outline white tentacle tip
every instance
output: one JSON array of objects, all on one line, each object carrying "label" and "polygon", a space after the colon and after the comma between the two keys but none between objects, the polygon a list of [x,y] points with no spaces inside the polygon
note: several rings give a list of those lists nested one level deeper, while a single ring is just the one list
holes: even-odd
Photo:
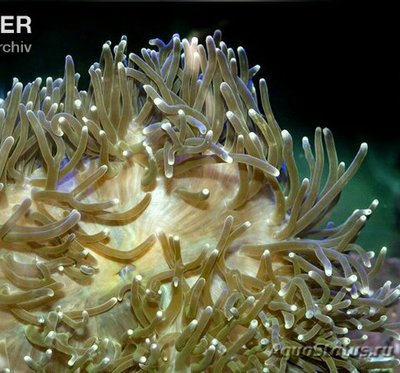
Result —
[{"label": "white tentacle tip", "polygon": [[154,104],[157,106],[161,105],[163,102],[163,100],[157,97],[157,98],[154,99]]},{"label": "white tentacle tip", "polygon": [[33,360],[32,359],[30,356],[26,355],[25,357],[24,355],[24,359],[23,357],[25,363],[30,364],[28,363],[32,363]]},{"label": "white tentacle tip", "polygon": [[234,118],[235,115],[234,114],[232,111],[228,111],[226,112],[226,116],[230,121],[233,117]]},{"label": "white tentacle tip", "polygon": [[368,149],[368,144],[365,142],[363,142],[360,146],[360,150],[365,151],[365,153]]},{"label": "white tentacle tip", "polygon": [[248,110],[248,113],[250,117],[255,117],[257,114],[257,112],[252,108]]},{"label": "white tentacle tip", "polygon": [[285,138],[289,138],[291,137],[289,132],[285,129],[284,128],[281,132],[282,137],[285,139]]}]

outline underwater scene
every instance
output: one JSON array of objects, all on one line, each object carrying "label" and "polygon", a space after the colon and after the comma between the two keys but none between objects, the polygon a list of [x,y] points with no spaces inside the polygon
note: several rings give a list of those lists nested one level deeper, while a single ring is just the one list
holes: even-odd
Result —
[{"label": "underwater scene", "polygon": [[339,1],[303,2],[59,2],[0,2],[0,372],[123,372],[263,372],[400,372],[400,148],[397,134],[400,78],[393,8],[381,6],[351,6]]}]

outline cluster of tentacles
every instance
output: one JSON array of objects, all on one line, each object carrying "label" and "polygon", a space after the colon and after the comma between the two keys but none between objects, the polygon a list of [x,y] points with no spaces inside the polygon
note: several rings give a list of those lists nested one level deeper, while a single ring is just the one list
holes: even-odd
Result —
[{"label": "cluster of tentacles", "polygon": [[[376,290],[369,285],[382,267],[386,251],[384,247],[372,264],[373,252],[367,252],[354,241],[378,203],[374,200],[368,209],[356,209],[344,223],[336,225],[328,220],[344,187],[357,171],[368,149],[363,143],[349,167],[338,160],[331,131],[315,129],[314,150],[306,137],[302,143],[310,175],[302,181],[298,173],[290,133],[280,129],[272,113],[265,80],[260,78],[257,89],[253,81],[260,66],[250,67],[244,49],[228,49],[219,31],[206,38],[205,46],[174,35],[169,44],[157,39],[149,41],[155,49],[141,49],[141,55],[125,55],[126,37],[112,50],[109,42],[103,45],[100,61],[89,68],[90,84],[87,91],[78,90],[79,74],[75,73],[73,59],[66,57],[64,78],[37,80],[24,86],[15,78],[10,92],[0,103],[0,315],[0,369],[5,372],[31,370],[38,372],[184,372],[314,372],[361,371],[399,364],[392,356],[376,360],[332,352],[364,344],[370,331],[399,339],[398,323],[389,323],[386,312],[399,299],[400,289],[388,283]],[[304,348],[325,346],[322,353],[303,354]],[[325,156],[329,170],[324,177]]]}]

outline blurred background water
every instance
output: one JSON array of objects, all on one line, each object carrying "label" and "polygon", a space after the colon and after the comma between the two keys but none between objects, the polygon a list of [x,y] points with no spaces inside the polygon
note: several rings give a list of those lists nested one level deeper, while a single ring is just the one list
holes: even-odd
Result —
[{"label": "blurred background water", "polygon": [[32,35],[0,35],[1,42],[16,40],[33,44],[30,54],[0,54],[0,91],[3,95],[9,88],[14,75],[25,83],[37,77],[63,76],[65,54],[71,54],[82,77],[80,88],[84,89],[88,81],[87,70],[92,63],[98,60],[103,42],[110,39],[115,45],[123,34],[128,35],[128,50],[139,53],[151,38],[158,37],[167,40],[176,32],[183,37],[198,36],[200,40],[218,28],[222,30],[224,41],[231,47],[244,46],[251,65],[262,65],[258,76],[267,78],[274,113],[281,127],[289,130],[293,136],[295,148],[301,171],[305,171],[305,163],[301,156],[301,138],[306,135],[312,140],[315,126],[328,127],[334,132],[339,158],[349,164],[362,141],[368,141],[369,153],[362,168],[344,192],[332,219],[339,224],[356,208],[366,208],[374,198],[379,198],[380,205],[361,234],[359,241],[366,249],[378,251],[381,246],[387,246],[391,256],[400,256],[400,154],[398,126],[400,63],[397,51],[399,30],[395,20],[395,9],[387,4],[362,4],[334,1],[323,2],[247,3],[74,3],[1,3],[1,14],[24,14],[32,17]]}]

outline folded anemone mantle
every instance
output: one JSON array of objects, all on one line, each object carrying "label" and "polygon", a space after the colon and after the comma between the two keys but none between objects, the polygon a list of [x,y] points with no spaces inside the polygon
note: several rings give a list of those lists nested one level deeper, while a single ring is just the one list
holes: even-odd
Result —
[{"label": "folded anemone mantle", "polygon": [[[233,372],[363,372],[373,368],[396,366],[397,360],[390,358],[376,360],[332,354],[333,349],[360,346],[367,338],[367,331],[397,338],[397,324],[387,322],[387,308],[398,301],[400,290],[387,283],[377,290],[369,286],[383,264],[386,248],[375,257],[357,244],[355,239],[378,204],[374,200],[368,208],[355,210],[347,220],[338,224],[329,223],[329,217],[339,199],[340,193],[357,171],[367,152],[367,145],[362,143],[350,165],[339,161],[330,129],[317,128],[312,142],[303,137],[304,156],[309,166],[309,178],[299,178],[290,133],[280,128],[271,110],[266,81],[255,76],[260,66],[250,66],[244,48],[228,49],[218,30],[202,44],[175,36],[167,43],[155,38],[138,54],[126,54],[127,41],[124,36],[116,47],[104,43],[99,61],[89,67],[90,83],[87,90],[80,90],[72,58],[67,55],[64,78],[37,80],[24,85],[15,78],[10,91],[0,104],[0,369],[5,372]],[[325,353],[303,354],[303,348],[323,345]]]}]

